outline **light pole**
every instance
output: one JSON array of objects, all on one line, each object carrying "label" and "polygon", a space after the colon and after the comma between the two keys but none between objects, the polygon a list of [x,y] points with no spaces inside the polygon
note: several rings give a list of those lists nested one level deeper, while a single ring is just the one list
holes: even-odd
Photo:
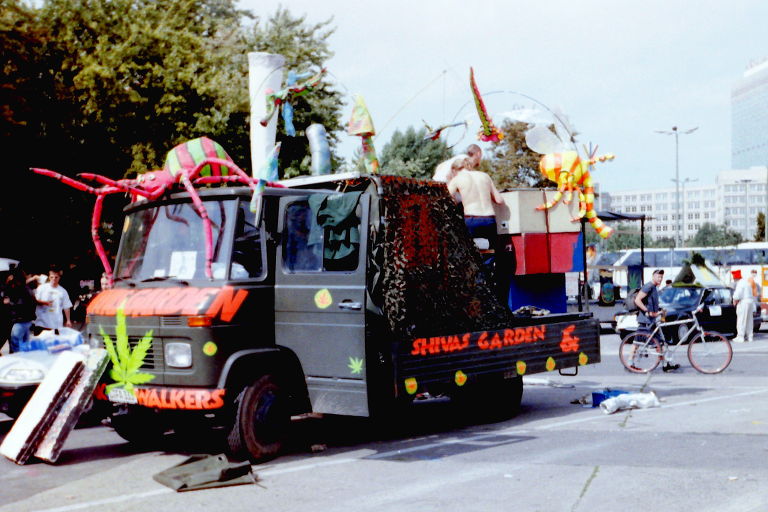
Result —
[{"label": "light pole", "polygon": [[679,133],[684,135],[692,133],[698,129],[697,127],[682,131],[679,130],[677,126],[673,126],[670,131],[666,130],[656,130],[656,133],[668,135],[674,135],[675,139],[675,177],[674,181],[676,182],[676,211],[677,219],[676,228],[677,238],[676,247],[682,245],[681,238],[681,219],[680,196],[680,191],[679,187],[680,183],[679,174]]},{"label": "light pole", "polygon": [[[673,179],[670,181],[676,182],[676,185],[680,186],[682,190],[682,195],[683,205],[682,212],[683,218],[685,215],[685,184],[698,181],[698,178],[691,178],[687,177],[682,180],[677,179]],[[685,238],[685,220],[683,220],[682,228],[683,226],[681,237],[684,242]],[[680,211],[678,209],[678,217]],[[678,245],[682,246],[682,243]]]}]

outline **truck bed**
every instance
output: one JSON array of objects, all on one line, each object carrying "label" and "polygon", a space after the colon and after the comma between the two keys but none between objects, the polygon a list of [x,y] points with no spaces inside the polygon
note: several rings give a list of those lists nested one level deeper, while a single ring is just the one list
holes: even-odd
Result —
[{"label": "truck bed", "polygon": [[443,336],[417,338],[408,343],[398,343],[395,352],[395,376],[398,393],[412,394],[419,389],[438,383],[461,386],[466,382],[479,377],[497,374],[507,378],[592,364],[600,362],[599,335],[599,323],[588,314],[576,314],[566,313],[539,317],[517,318],[505,329],[465,333]]}]

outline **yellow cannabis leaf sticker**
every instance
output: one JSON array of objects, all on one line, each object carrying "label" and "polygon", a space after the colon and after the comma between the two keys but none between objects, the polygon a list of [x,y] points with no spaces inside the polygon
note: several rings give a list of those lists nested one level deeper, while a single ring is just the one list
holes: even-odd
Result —
[{"label": "yellow cannabis leaf sticker", "polygon": [[148,351],[152,343],[153,330],[148,331],[131,351],[128,339],[126,323],[123,306],[116,310],[116,320],[115,343],[100,326],[100,333],[104,341],[106,349],[112,362],[112,367],[110,371],[110,376],[115,382],[107,386],[106,391],[107,395],[114,387],[123,387],[127,392],[132,392],[135,385],[144,384],[154,379],[155,375],[139,372]]},{"label": "yellow cannabis leaf sticker", "polygon": [[417,380],[414,378],[409,378],[404,381],[406,391],[410,394],[413,394],[417,392],[418,386]]},{"label": "yellow cannabis leaf sticker", "polygon": [[319,309],[326,309],[332,304],[333,300],[332,296],[330,292],[326,287],[316,292],[314,297],[314,301],[316,305]]}]

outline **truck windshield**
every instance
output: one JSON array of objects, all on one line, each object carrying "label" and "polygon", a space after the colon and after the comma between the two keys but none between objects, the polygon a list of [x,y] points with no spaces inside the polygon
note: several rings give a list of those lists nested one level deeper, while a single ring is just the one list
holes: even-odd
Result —
[{"label": "truck windshield", "polygon": [[[120,280],[205,279],[205,260],[206,256],[205,235],[202,219],[191,202],[165,204],[133,211],[126,216],[116,267],[115,277]],[[238,200],[205,200],[205,207],[212,226],[213,256],[212,270],[214,279],[226,279],[230,257],[232,233],[237,218]]]}]

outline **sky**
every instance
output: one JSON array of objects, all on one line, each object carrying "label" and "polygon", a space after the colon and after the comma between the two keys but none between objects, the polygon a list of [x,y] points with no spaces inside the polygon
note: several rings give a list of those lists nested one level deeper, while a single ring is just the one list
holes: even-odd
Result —
[{"label": "sky", "polygon": [[[698,128],[694,133],[679,136],[679,178],[698,179],[697,185],[713,185],[718,171],[731,168],[731,88],[751,63],[768,57],[768,3],[764,0],[646,0],[642,2],[631,0],[488,0],[479,3],[454,0],[391,0],[378,2],[334,0],[241,0],[240,5],[265,20],[281,5],[295,15],[305,15],[309,24],[331,19],[336,31],[327,41],[335,55],[326,63],[332,80],[349,101],[343,112],[348,117],[353,94],[363,95],[377,130],[375,145],[379,153],[395,130],[423,126],[423,120],[433,126],[468,119],[471,127],[447,133],[447,141],[460,151],[475,140],[479,126],[469,86],[469,70],[471,66],[491,116],[500,126],[502,113],[519,107],[563,111],[577,133],[578,145],[599,144],[599,153],[614,153],[616,160],[595,166],[593,177],[605,192],[675,187],[675,138],[655,131]],[[349,159],[361,141],[343,133],[340,154]]]}]

